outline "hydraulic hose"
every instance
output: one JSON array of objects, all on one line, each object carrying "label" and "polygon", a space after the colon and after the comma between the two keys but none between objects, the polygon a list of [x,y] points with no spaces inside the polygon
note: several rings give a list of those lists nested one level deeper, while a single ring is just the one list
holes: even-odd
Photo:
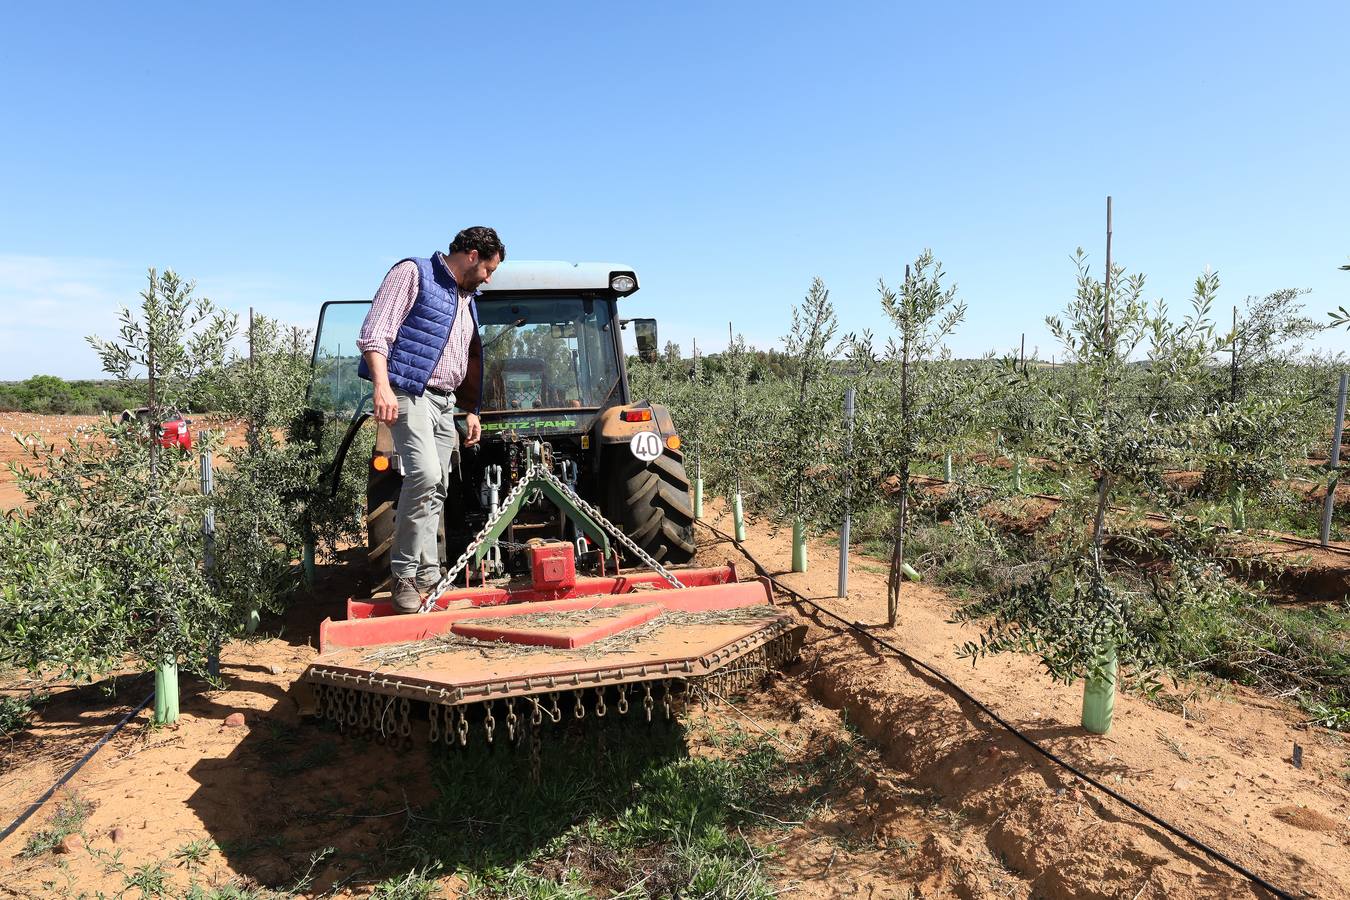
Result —
[{"label": "hydraulic hose", "polygon": [[930,674],[986,715],[997,724],[1043,757],[1215,860],[1282,900],[1294,900],[1294,895],[1278,887],[1202,841],[1168,822],[1084,772],[1025,734],[942,672],[875,634],[859,622],[848,620],[779,581],[745,546],[726,533],[705,522],[699,522],[721,538],[733,544],[774,587],[825,616],[842,623],[847,630],[854,632]]}]

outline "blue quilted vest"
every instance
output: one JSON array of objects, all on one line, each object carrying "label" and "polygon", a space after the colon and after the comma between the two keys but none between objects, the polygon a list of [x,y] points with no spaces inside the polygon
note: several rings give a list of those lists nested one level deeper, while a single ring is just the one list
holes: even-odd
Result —
[{"label": "blue quilted vest", "polygon": [[[388,378],[391,386],[413,396],[421,396],[449,338],[458,309],[458,287],[454,277],[437,253],[432,259],[408,258],[419,267],[419,290],[412,307],[400,327],[387,359]],[[358,374],[367,381],[372,379],[363,356],[358,365]],[[476,331],[478,325],[476,304],[471,301],[469,307]]]}]

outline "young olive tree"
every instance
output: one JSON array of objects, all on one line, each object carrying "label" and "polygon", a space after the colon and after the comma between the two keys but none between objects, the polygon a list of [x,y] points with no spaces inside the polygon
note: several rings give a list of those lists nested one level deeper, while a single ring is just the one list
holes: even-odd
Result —
[{"label": "young olive tree", "polygon": [[728,349],[718,359],[720,372],[710,406],[713,412],[706,430],[708,439],[701,447],[709,464],[711,489],[732,499],[734,529],[736,540],[745,540],[744,512],[746,480],[753,464],[751,456],[757,449],[754,435],[762,433],[756,426],[761,417],[752,405],[751,390],[752,361],[750,351],[742,335],[733,334],[730,324]]},{"label": "young olive tree", "polygon": [[[1303,315],[1299,297],[1307,291],[1284,289],[1262,297],[1249,297],[1243,311],[1233,309],[1233,326],[1220,352],[1228,357],[1226,384],[1217,384],[1206,435],[1198,450],[1202,472],[1201,491],[1207,496],[1226,497],[1230,507],[1230,522],[1236,530],[1246,528],[1246,499],[1257,494],[1269,498],[1276,480],[1292,474],[1291,460],[1304,458],[1325,424],[1325,404],[1309,401],[1324,385],[1305,382],[1307,367],[1298,363],[1302,340],[1324,329],[1319,323]],[[1213,276],[1212,290],[1218,290],[1217,276]]]},{"label": "young olive tree", "polygon": [[930,391],[941,375],[937,363],[950,361],[944,342],[965,316],[966,304],[959,299],[956,285],[944,286],[945,271],[927,248],[908,269],[898,292],[880,280],[878,288],[882,308],[897,332],[888,341],[884,357],[876,359],[867,336],[855,344],[851,355],[854,366],[872,371],[898,388],[886,407],[860,404],[855,434],[859,454],[868,457],[869,467],[883,483],[894,484],[899,510],[892,538],[892,552],[888,585],[888,623],[895,626],[905,569],[905,544],[912,466],[940,438],[936,428],[943,416]]},{"label": "young olive tree", "polygon": [[[1165,305],[1143,302],[1144,279],[1113,265],[1108,285],[1091,277],[1082,250],[1078,251],[1078,291],[1062,316],[1047,319],[1071,373],[1064,392],[1048,396],[1057,425],[1046,449],[1062,471],[1064,501],[1052,516],[1039,569],[1026,579],[963,609],[958,618],[985,623],[979,642],[967,642],[959,653],[971,658],[1014,650],[1035,653],[1053,678],[1069,683],[1085,678],[1084,726],[1099,733],[1108,730],[1118,664],[1127,664],[1145,686],[1153,685],[1153,672],[1170,657],[1171,629],[1179,617],[1217,602],[1224,594],[1224,575],[1202,549],[1207,528],[1170,509],[1161,475],[1185,456],[1200,431],[1214,352],[1223,344],[1211,316],[1217,278],[1198,278],[1188,314],[1179,322],[1171,322]],[[1113,504],[1136,497],[1171,514],[1164,539],[1141,537],[1132,522],[1107,517]],[[1143,571],[1137,561],[1140,542],[1165,539],[1171,568],[1166,579]],[[1146,358],[1136,363],[1131,356],[1146,347]]]},{"label": "young olive tree", "polygon": [[298,350],[303,337],[281,326],[278,321],[264,316],[251,316],[247,355],[238,354],[218,373],[215,386],[216,410],[243,422],[246,432],[245,446],[224,451],[226,463],[218,477],[214,502],[217,518],[215,584],[222,600],[250,630],[256,627],[259,610],[278,611],[280,603],[298,587],[298,573],[293,563],[293,554],[310,541],[306,502],[318,478],[317,463],[305,442],[286,442],[279,438],[301,410],[310,375],[309,358]]},{"label": "young olive tree", "polygon": [[0,535],[0,565],[5,573],[0,610],[0,636],[6,657],[35,671],[52,667],[70,675],[92,677],[133,657],[157,668],[157,718],[170,721],[177,715],[176,668],[179,659],[198,669],[232,623],[202,573],[201,498],[194,490],[195,459],[183,449],[159,446],[159,425],[168,407],[183,405],[204,372],[219,364],[235,331],[235,318],[194,293],[194,286],[171,271],[151,271],[137,310],[122,309],[117,339],[89,338],[108,373],[125,382],[146,379],[150,415],[118,423],[107,418],[59,449],[37,441],[30,442],[30,464],[18,468],[18,481],[29,507],[14,512]]},{"label": "young olive tree", "polygon": [[793,571],[806,570],[805,543],[807,527],[824,522],[837,522],[842,496],[838,488],[839,405],[842,395],[839,380],[832,374],[833,344],[838,327],[836,314],[823,280],[815,278],[801,304],[791,308],[791,328],[784,340],[785,350],[795,368],[793,394],[782,421],[781,439],[770,444],[767,451],[773,521],[779,525],[790,521],[793,529]]}]

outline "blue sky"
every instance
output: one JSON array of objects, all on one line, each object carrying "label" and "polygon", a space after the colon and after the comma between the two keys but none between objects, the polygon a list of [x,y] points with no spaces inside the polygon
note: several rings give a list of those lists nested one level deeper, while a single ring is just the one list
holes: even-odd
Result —
[{"label": "blue sky", "polygon": [[[931,246],[969,303],[969,320],[951,343],[960,356],[1014,346],[1021,331],[1046,357],[1053,350],[1041,322],[1072,293],[1075,246],[1102,260],[1105,195],[1115,195],[1115,258],[1149,275],[1150,293],[1180,304],[1203,266],[1219,270],[1222,305],[1286,286],[1306,287],[1316,315],[1350,301],[1350,182],[1349,4],[1331,3],[935,4],[627,4],[346,4],[12,4],[6,9],[0,79],[5,130],[0,157],[0,380],[42,373],[96,378],[99,365],[82,336],[114,333],[116,306],[135,302],[147,266],[174,267],[220,304],[311,326],[321,300],[368,298],[393,260],[442,248],[459,226],[494,224],[514,258],[617,260],[637,267],[644,286],[626,312],[660,319],[663,339],[721,349],[728,319],[757,346],[775,344],[814,275],[826,279],[845,329],[884,329],[876,299],[876,278],[898,279],[906,261]],[[1323,337],[1323,349],[1350,350],[1345,331]]]}]

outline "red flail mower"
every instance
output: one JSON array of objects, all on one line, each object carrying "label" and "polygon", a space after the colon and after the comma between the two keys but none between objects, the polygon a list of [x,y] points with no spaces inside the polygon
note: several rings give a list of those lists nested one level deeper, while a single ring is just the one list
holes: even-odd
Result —
[{"label": "red flail mower", "polygon": [[625,716],[640,722],[675,718],[688,700],[715,703],[760,683],[767,673],[796,657],[806,629],[775,605],[768,579],[740,580],[734,566],[578,576],[572,543],[536,540],[527,549],[530,577],[505,584],[445,589],[428,598],[423,615],[397,615],[389,602],[348,600],[347,619],[321,624],[319,653],[297,686],[303,711],[329,719],[342,730],[373,735],[376,739],[409,742],[419,732],[428,740],[461,747],[473,739],[536,742],[545,727],[588,717]]}]

